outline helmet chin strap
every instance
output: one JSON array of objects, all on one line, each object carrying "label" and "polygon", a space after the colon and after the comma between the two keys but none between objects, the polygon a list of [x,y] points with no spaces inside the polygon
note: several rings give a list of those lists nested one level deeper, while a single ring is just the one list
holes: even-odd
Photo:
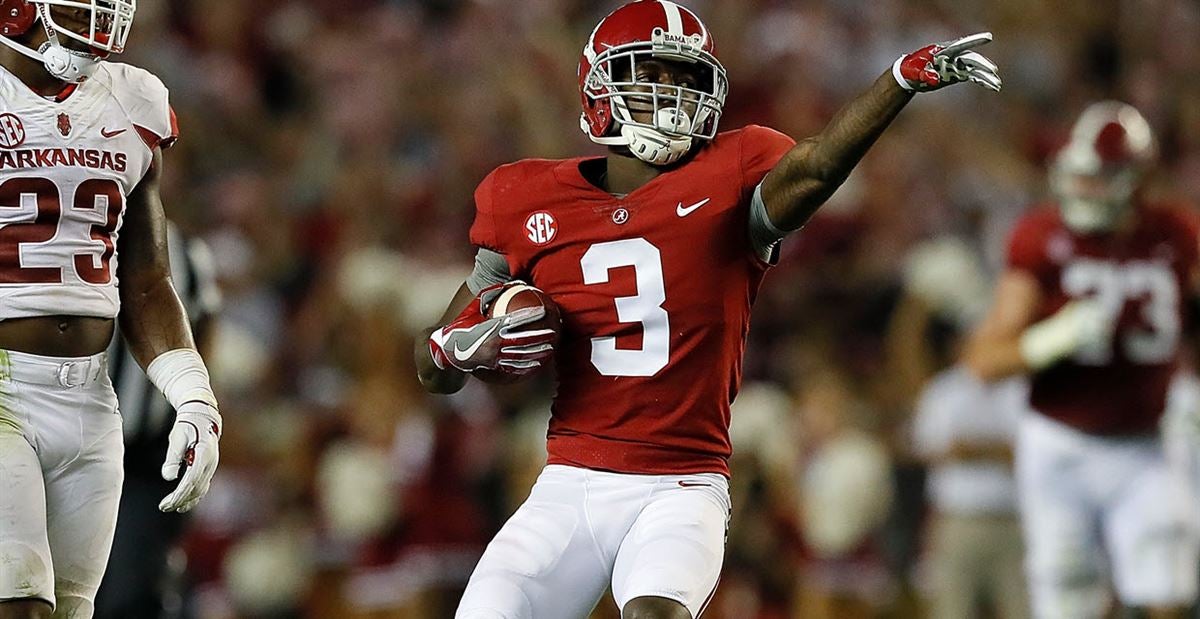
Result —
[{"label": "helmet chin strap", "polygon": [[46,41],[39,49],[42,61],[47,71],[56,78],[69,83],[80,83],[92,76],[100,60],[92,55],[68,49],[57,42]]},{"label": "helmet chin strap", "polygon": [[[606,137],[591,137],[593,142],[605,145],[627,146],[634,156],[647,163],[658,166],[668,165],[680,159],[691,149],[693,138],[689,135],[671,135],[659,129],[624,123],[619,120],[619,135]],[[664,108],[657,111],[654,125],[658,127],[672,127],[684,133],[690,130],[692,121],[684,111],[673,108]],[[615,97],[618,107],[623,107],[624,102]],[[587,133],[586,119],[581,117],[581,121]]]},{"label": "helmet chin strap", "polygon": [[37,4],[39,17],[47,36],[47,41],[40,46],[38,52],[47,71],[56,78],[69,83],[79,83],[90,77],[94,72],[100,59],[93,54],[71,50],[61,44],[57,33],[51,26],[52,21],[49,16],[49,6],[45,4]]},{"label": "helmet chin strap", "polygon": [[631,152],[640,159],[653,165],[662,166],[671,164],[678,160],[690,150],[693,138],[689,136],[681,137],[675,137],[669,136],[659,130],[629,125],[622,125],[620,129],[621,136]]},{"label": "helmet chin strap", "polygon": [[36,51],[4,36],[0,36],[0,43],[30,58],[40,62],[53,77],[68,83],[81,83],[93,74],[99,62],[99,58],[92,54],[72,50],[62,45],[56,32],[49,26],[50,22],[46,15],[47,5],[39,4],[37,7],[40,21],[47,35],[47,40]]}]

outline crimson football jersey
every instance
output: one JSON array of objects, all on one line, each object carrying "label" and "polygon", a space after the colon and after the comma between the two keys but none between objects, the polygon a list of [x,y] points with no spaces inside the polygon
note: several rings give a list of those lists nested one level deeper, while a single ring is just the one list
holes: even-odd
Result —
[{"label": "crimson football jersey", "polygon": [[728,475],[730,405],[738,390],[751,306],[768,265],[754,252],[749,235],[750,206],[754,189],[794,142],[786,136],[764,127],[752,126],[720,134],[688,161],[663,173],[624,197],[616,197],[589,183],[579,170],[586,158],[521,161],[495,169],[475,191],[477,214],[469,236],[473,244],[504,254],[512,275],[542,289],[560,306],[564,333],[556,353],[558,384],[548,435],[549,462],[624,473],[677,474],[710,472]]},{"label": "crimson football jersey", "polygon": [[1177,366],[1180,340],[1187,329],[1187,301],[1191,294],[1191,278],[1197,262],[1197,229],[1191,217],[1181,210],[1163,206],[1139,207],[1137,227],[1128,236],[1074,234],[1064,226],[1057,208],[1040,208],[1024,216],[1015,228],[1009,246],[1009,266],[1032,274],[1040,285],[1042,300],[1036,320],[1047,318],[1072,299],[1095,298],[1116,320],[1112,337],[1093,342],[1073,356],[1032,376],[1030,399],[1033,409],[1088,433],[1112,435],[1154,432],[1165,407],[1168,386]]}]

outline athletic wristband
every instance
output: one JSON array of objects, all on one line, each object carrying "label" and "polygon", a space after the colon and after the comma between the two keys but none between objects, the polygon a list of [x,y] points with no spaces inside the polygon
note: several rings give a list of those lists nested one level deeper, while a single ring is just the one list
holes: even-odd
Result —
[{"label": "athletic wristband", "polygon": [[891,73],[893,77],[903,90],[914,93],[915,89],[908,80],[903,77],[901,70],[901,65],[906,56],[907,55],[902,55],[894,62],[891,69]]},{"label": "athletic wristband", "polygon": [[187,402],[200,402],[211,406],[215,411],[218,407],[216,399],[210,384],[209,374],[201,357],[195,350],[187,348],[173,350],[160,354],[146,367],[146,374],[151,381],[164,395],[173,408],[178,411]]}]

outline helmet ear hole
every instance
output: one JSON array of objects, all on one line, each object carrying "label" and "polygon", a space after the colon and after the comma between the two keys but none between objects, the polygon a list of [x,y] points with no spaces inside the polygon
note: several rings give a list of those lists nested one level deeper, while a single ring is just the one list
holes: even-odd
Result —
[{"label": "helmet ear hole", "polygon": [[0,35],[7,36],[19,36],[27,32],[35,23],[37,16],[36,6],[26,0],[0,0]]}]

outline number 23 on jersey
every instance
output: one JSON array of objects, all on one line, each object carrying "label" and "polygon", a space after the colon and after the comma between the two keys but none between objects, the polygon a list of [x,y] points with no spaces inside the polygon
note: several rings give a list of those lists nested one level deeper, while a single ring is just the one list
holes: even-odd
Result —
[{"label": "number 23 on jersey", "polygon": [[50,179],[38,177],[7,178],[0,186],[0,262],[0,285],[65,284],[70,273],[86,284],[105,285],[112,281],[111,260],[115,250],[113,236],[117,228],[124,205],[124,196],[118,183],[112,179],[92,178],[81,182],[71,191],[64,191]]}]

